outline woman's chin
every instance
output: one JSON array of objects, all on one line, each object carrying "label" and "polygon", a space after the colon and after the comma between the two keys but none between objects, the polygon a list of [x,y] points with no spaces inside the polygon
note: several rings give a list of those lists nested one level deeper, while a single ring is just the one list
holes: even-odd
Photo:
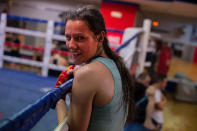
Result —
[{"label": "woman's chin", "polygon": [[83,61],[76,59],[73,60],[74,64],[79,65],[85,63]]},{"label": "woman's chin", "polygon": [[88,60],[83,58],[84,57],[77,56],[79,57],[72,57],[74,64],[78,65],[86,63]]}]

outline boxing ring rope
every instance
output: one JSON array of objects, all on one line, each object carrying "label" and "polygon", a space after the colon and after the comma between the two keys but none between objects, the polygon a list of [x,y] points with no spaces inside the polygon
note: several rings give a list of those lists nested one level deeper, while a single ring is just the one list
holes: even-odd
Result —
[{"label": "boxing ring rope", "polygon": [[29,105],[25,108],[10,118],[3,122],[0,126],[0,130],[5,131],[25,131],[29,130],[45,115],[51,108],[54,109],[56,105],[56,102],[63,97],[64,97],[65,94],[71,91],[71,87],[73,80],[74,79],[71,79],[61,85],[59,87],[55,88],[39,99],[33,104]]},{"label": "boxing ring rope", "polygon": [[117,53],[122,49],[129,45],[132,40],[139,36],[142,32],[140,32],[136,34],[125,42],[119,47],[116,49],[115,50],[116,54]]},{"label": "boxing ring rope", "polygon": [[[0,130],[5,130],[3,131],[12,130],[28,130],[32,128],[51,108],[54,109],[57,101],[70,91],[71,91],[71,87],[73,80],[74,79],[69,80],[58,87],[53,89],[50,91],[45,95],[39,99],[33,104],[29,105],[18,113],[9,119],[0,124]],[[51,44],[52,37],[53,38],[60,40],[65,40],[65,36],[63,39],[63,36],[59,35],[53,35],[53,28],[54,22],[49,20],[48,25],[49,30],[45,33],[38,32],[25,30],[21,29],[17,29],[9,27],[5,27],[6,20],[6,16],[4,13],[3,16],[1,14],[0,33],[4,33],[2,38],[1,36],[0,41],[4,43],[5,38],[5,34],[4,31],[11,32],[19,33],[24,34],[37,36],[36,33],[40,33],[39,37],[46,37],[46,45],[44,46],[48,49],[48,52],[46,53],[46,57],[49,57],[51,48],[46,46],[47,45]],[[29,60],[21,60],[23,61],[22,63],[20,58],[13,58],[9,56],[4,56],[2,55],[3,56],[3,60],[14,61],[21,63],[28,64],[35,66],[43,67],[45,71],[44,73],[46,73],[47,68],[55,68],[57,67],[50,66],[46,67],[49,58],[45,58],[44,63],[40,62],[37,62]],[[135,35],[129,39],[118,48],[114,51],[116,52],[120,52],[119,51],[127,46],[134,39],[138,37],[141,33],[141,32]],[[3,52],[1,51],[2,49],[2,44],[0,43],[1,48],[0,51],[0,57]],[[24,18],[23,17],[20,19],[30,20],[25,18]],[[67,69],[65,67],[61,69],[63,70]],[[44,23],[47,21],[39,21]],[[44,77],[47,74],[43,74]],[[37,22],[37,21],[38,20],[32,20]],[[0,63],[1,61],[2,58],[0,58]]]}]

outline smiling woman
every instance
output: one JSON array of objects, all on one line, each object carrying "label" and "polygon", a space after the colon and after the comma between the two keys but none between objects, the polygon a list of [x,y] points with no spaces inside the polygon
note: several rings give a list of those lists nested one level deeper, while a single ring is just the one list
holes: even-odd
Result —
[{"label": "smiling woman", "polygon": [[[98,41],[93,33],[93,32],[90,31],[88,26],[87,25],[85,21],[77,20],[68,20],[66,26],[65,31],[66,29],[65,35],[66,33],[66,42],[67,46],[69,49],[72,55],[73,59],[76,64],[79,64],[85,62],[91,58],[94,57],[96,50],[97,52],[97,47],[102,45]],[[104,35],[103,33],[102,35]],[[98,45],[99,43],[100,45]],[[98,53],[100,53],[99,51]]]},{"label": "smiling woman", "polygon": [[107,131],[111,130],[116,131],[123,131],[126,120],[129,122],[131,120],[133,105],[134,107],[132,96],[132,83],[130,75],[121,58],[114,53],[108,46],[108,41],[106,37],[106,30],[104,20],[99,10],[88,6],[73,11],[67,12],[66,19],[65,35],[66,37],[66,44],[71,54],[75,64],[84,64],[77,69],[73,69],[70,73],[74,74],[74,78],[71,95],[71,101],[69,111],[64,99],[59,100],[56,105],[58,122],[62,126],[68,125],[69,131],[86,131],[84,130],[93,131]]}]

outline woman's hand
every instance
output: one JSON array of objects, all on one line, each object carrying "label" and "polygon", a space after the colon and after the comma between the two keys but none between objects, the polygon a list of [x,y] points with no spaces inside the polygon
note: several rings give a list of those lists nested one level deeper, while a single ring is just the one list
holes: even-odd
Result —
[{"label": "woman's hand", "polygon": [[68,74],[68,71],[74,69],[75,67],[76,66],[72,65],[68,67],[65,71],[61,72],[61,73],[58,78],[56,82],[56,85],[53,87],[55,88],[59,86],[71,78],[72,76]]},{"label": "woman's hand", "polygon": [[78,65],[74,66],[74,68],[68,70],[67,73],[69,75],[73,75],[73,77],[75,73],[80,67],[81,69],[82,65]]}]

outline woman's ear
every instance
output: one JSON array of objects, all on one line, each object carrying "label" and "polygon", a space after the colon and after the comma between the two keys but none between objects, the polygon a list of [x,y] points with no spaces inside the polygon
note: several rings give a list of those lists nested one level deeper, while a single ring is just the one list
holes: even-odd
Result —
[{"label": "woman's ear", "polygon": [[102,31],[98,34],[97,38],[98,42],[99,42],[103,43],[106,33],[103,31]]}]

